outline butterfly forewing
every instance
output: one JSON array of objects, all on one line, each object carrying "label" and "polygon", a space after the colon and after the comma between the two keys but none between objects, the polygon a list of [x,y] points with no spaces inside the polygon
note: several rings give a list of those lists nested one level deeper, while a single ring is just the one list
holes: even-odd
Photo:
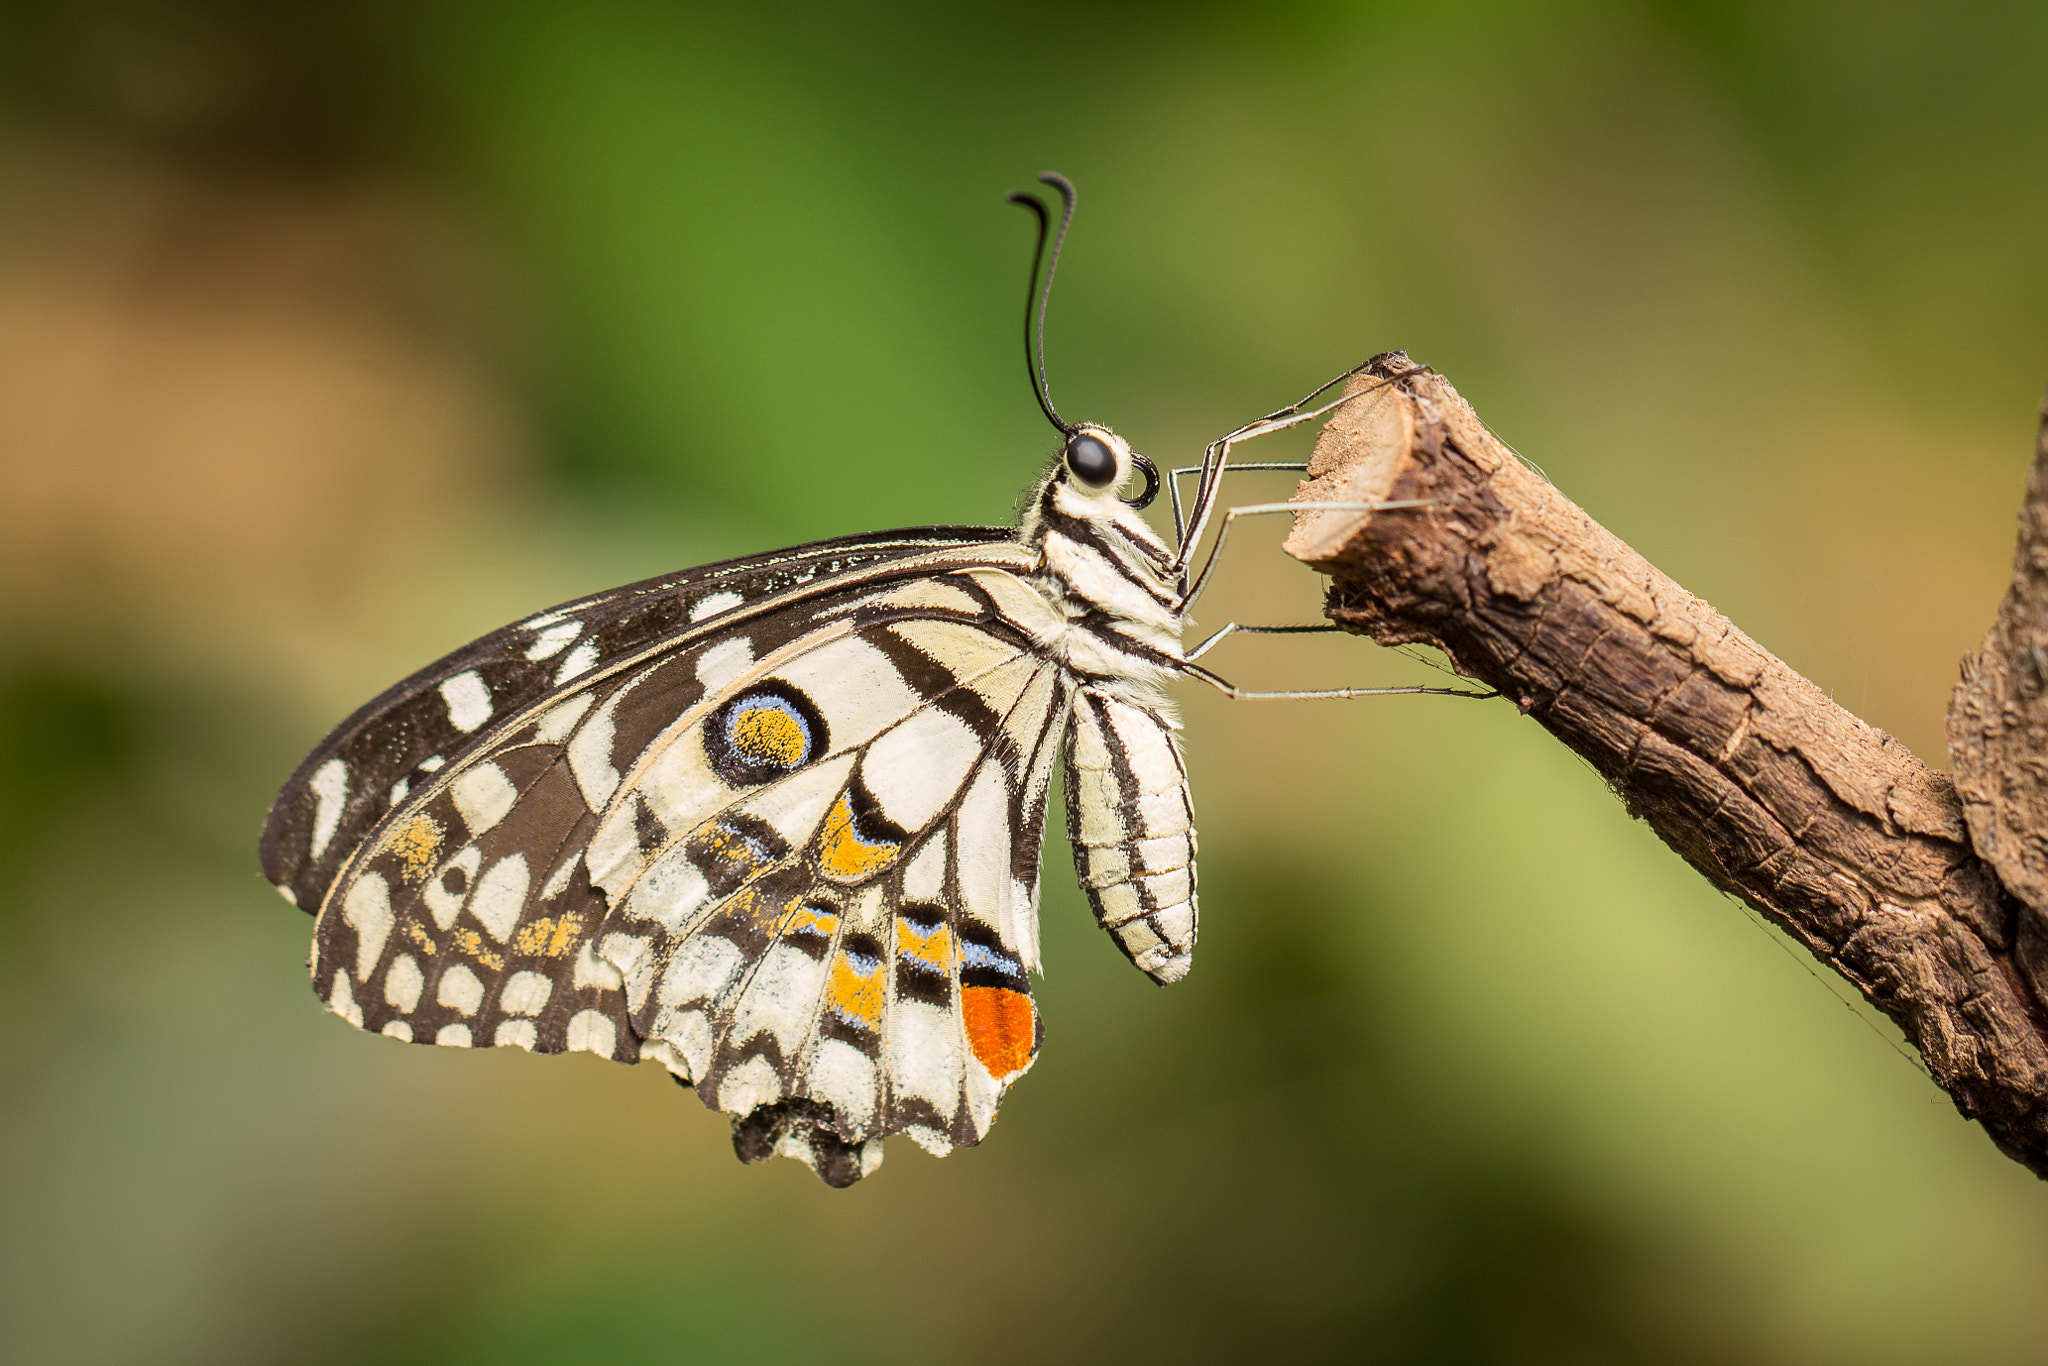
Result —
[{"label": "butterfly forewing", "polygon": [[259,849],[265,876],[298,906],[315,913],[339,870],[377,822],[446,765],[490,740],[503,720],[613,660],[742,607],[856,571],[939,550],[1003,541],[1011,534],[1002,528],[916,528],[857,536],[678,572],[560,605],[479,639],[388,689],[338,726],[298,767],[272,804]]},{"label": "butterfly forewing", "polygon": [[315,986],[332,1007],[363,1027],[418,1041],[658,1057],[714,1107],[736,1115],[741,1155],[795,1154],[840,1185],[873,1168],[883,1134],[905,1130],[936,1150],[980,1139],[1006,1086],[1030,1064],[1040,1033],[1024,972],[1035,963],[1038,848],[1051,763],[1065,724],[1069,688],[1032,638],[1044,602],[1014,578],[1017,555],[962,548],[902,579],[815,591],[715,630],[683,631],[541,695],[435,773],[371,833],[334,885],[318,926]]}]

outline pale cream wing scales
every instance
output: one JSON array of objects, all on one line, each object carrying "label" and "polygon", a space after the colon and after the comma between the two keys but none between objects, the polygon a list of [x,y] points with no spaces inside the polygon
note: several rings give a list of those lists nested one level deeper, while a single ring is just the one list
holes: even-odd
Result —
[{"label": "pale cream wing scales", "polygon": [[1079,879],[1099,921],[1137,966],[1164,984],[1180,979],[1190,967],[1197,929],[1194,865],[1196,842],[1187,778],[1175,737],[1177,724],[1166,708],[1143,708],[1090,687],[1078,691],[1067,743],[1068,825]]},{"label": "pale cream wing scales", "polygon": [[[1032,1015],[1021,964],[1035,955],[1035,880],[1018,877],[1022,839],[1035,866],[1055,725],[1065,701],[1054,670],[1014,630],[990,628],[987,598],[968,586],[915,585],[931,602],[882,604],[887,621],[855,614],[737,669],[623,767],[588,848],[589,878],[612,905],[596,941],[601,960],[619,974],[642,1049],[694,1084],[709,1105],[738,1115],[742,1155],[795,1152],[831,1179],[857,1176],[879,1158],[869,1139],[908,1127],[938,1147],[979,1139],[1003,1084],[1014,1078],[1014,1039],[992,1053],[989,1040]],[[1014,965],[1016,1002],[1001,1012],[960,980],[992,954]],[[889,1039],[930,1038],[930,1048],[912,1052],[900,1096]],[[898,969],[903,925],[939,980]],[[963,873],[949,864],[964,811],[975,855]],[[897,1020],[902,1001],[931,1009]]]}]

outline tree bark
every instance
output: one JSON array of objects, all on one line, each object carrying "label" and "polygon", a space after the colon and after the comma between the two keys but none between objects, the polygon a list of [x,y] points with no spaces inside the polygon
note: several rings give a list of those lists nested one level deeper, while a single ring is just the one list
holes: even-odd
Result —
[{"label": "tree bark", "polygon": [[[1494,688],[1595,767],[1627,807],[1718,888],[1738,896],[1793,936],[1898,1024],[1963,1114],[1980,1122],[2004,1152],[2048,1179],[2048,1014],[2034,985],[2048,978],[2041,912],[2010,891],[1991,843],[1973,844],[1973,830],[1996,828],[2012,867],[2038,867],[2048,888],[2048,767],[2041,762],[2048,713],[2048,552],[2021,540],[2028,598],[2019,581],[1971,673],[1986,685],[1958,700],[1950,725],[1977,739],[1970,820],[1954,785],[1884,733],[1856,718],[1614,537],[1498,442],[1443,377],[1391,352],[1365,366],[1319,440],[1299,502],[1430,500],[1419,509],[1302,514],[1286,548],[1332,579],[1325,610],[1340,626],[1387,644],[1424,643],[1441,649],[1461,672]],[[2037,461],[2029,523],[2048,545],[2048,465]]]}]

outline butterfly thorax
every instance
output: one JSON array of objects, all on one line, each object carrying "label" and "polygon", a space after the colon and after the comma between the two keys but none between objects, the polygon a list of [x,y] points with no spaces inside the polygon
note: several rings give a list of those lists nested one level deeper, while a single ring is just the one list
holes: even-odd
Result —
[{"label": "butterfly thorax", "polygon": [[1032,582],[1054,610],[1053,634],[1039,642],[1083,682],[1152,710],[1165,707],[1164,687],[1180,671],[1182,616],[1172,552],[1136,511],[1108,490],[1093,490],[1075,483],[1058,463],[1034,489],[1020,520],[1019,539],[1038,553],[1039,570]]}]

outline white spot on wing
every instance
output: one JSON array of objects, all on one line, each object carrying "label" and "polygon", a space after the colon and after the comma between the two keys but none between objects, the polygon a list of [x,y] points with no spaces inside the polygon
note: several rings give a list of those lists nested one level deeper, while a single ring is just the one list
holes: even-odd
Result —
[{"label": "white spot on wing", "polygon": [[548,625],[529,646],[526,652],[526,659],[535,661],[550,658],[568,646],[581,632],[582,624],[574,619]]},{"label": "white spot on wing", "polygon": [[385,1000],[405,1014],[411,1014],[417,1006],[424,984],[424,976],[416,960],[410,954],[401,954],[387,970],[385,980]]},{"label": "white spot on wing", "polygon": [[315,860],[323,854],[335,834],[344,809],[348,786],[348,771],[345,762],[334,757],[320,766],[309,781],[309,788],[317,799],[310,843],[310,854]]},{"label": "white spot on wing", "polygon": [[508,978],[501,989],[499,1008],[505,1015],[526,1016],[537,1015],[544,1009],[552,993],[552,982],[544,975],[531,971],[519,971]]},{"label": "white spot on wing", "polygon": [[501,767],[493,763],[481,763],[458,776],[452,785],[453,801],[472,835],[481,835],[496,825],[512,807],[518,795],[517,790]]},{"label": "white spot on wing", "polygon": [[348,971],[344,969],[338,969],[332,983],[328,1004],[331,1010],[359,1028],[362,1024],[362,1013],[353,996]]},{"label": "white spot on wing", "polygon": [[596,693],[585,692],[561,703],[549,710],[536,725],[534,740],[543,743],[558,744],[566,740],[596,699]]},{"label": "white spot on wing", "polygon": [[961,1030],[951,1011],[921,1002],[898,1000],[888,1041],[893,1089],[897,1094],[925,1098],[944,1116],[952,1113],[959,1095],[962,1066],[960,1054]]},{"label": "white spot on wing", "polygon": [[463,964],[455,964],[443,970],[437,989],[437,1001],[441,1006],[451,1009],[464,1016],[474,1015],[481,1005],[484,997],[484,987],[473,971]]},{"label": "white spot on wing", "polygon": [[833,1105],[850,1127],[864,1130],[873,1118],[877,1089],[874,1063],[858,1049],[840,1039],[826,1039],[818,1048],[808,1081],[808,1090],[813,1098]]},{"label": "white spot on wing", "polygon": [[564,659],[553,680],[554,685],[558,687],[589,670],[597,661],[599,654],[597,646],[589,641],[576,646]]},{"label": "white spot on wing", "polygon": [[393,921],[388,885],[381,874],[367,873],[353,883],[343,903],[342,919],[356,931],[358,940],[356,977],[367,980],[380,958]]},{"label": "white spot on wing", "polygon": [[498,942],[505,942],[516,924],[525,901],[530,882],[530,874],[524,853],[515,852],[496,862],[480,881],[470,901],[470,912]]},{"label": "white spot on wing", "polygon": [[696,622],[739,606],[744,600],[741,594],[729,590],[708,595],[693,603],[689,610],[689,621]]},{"label": "white spot on wing", "polygon": [[567,749],[572,773],[587,805],[592,811],[602,811],[620,782],[620,776],[612,761],[611,753],[614,736],[613,707],[616,703],[616,697],[576,732]]},{"label": "white spot on wing", "polygon": [[961,802],[955,822],[961,840],[955,864],[963,908],[987,925],[998,931],[1006,942],[1014,942],[1013,926],[1005,923],[1003,891],[1009,881],[1013,837],[1006,786],[995,764],[981,765]]},{"label": "white spot on wing", "polygon": [[443,1026],[437,1033],[435,1043],[440,1046],[449,1047],[470,1047],[472,1042],[471,1031],[466,1024],[455,1023]]},{"label": "white spot on wing", "polygon": [[729,639],[718,641],[706,648],[697,662],[696,671],[699,681],[708,692],[715,692],[747,669],[755,661],[751,641],[744,637],[734,637]]},{"label": "white spot on wing", "polygon": [[701,999],[715,1001],[741,963],[743,955],[738,947],[720,935],[706,934],[689,939],[671,960],[660,984],[660,999],[664,1005],[684,1006]]},{"label": "white spot on wing", "polygon": [[422,771],[429,772],[437,771],[443,767],[446,761],[444,757],[438,754],[429,757],[419,763],[417,767]]},{"label": "white spot on wing", "polygon": [[681,1012],[663,1011],[657,1026],[661,1039],[659,1046],[664,1061],[675,1075],[690,1080],[702,1074],[708,1063],[713,1043],[711,1026],[703,1011],[690,1010]]},{"label": "white spot on wing", "polygon": [[493,1041],[494,1046],[516,1046],[532,1051],[537,1043],[537,1027],[534,1021],[529,1019],[506,1019],[500,1021],[494,1030]]},{"label": "white spot on wing", "polygon": [[728,1113],[744,1115],[761,1106],[779,1101],[783,1094],[780,1079],[765,1057],[756,1056],[730,1071],[721,1082],[718,1094],[718,1109]]},{"label": "white spot on wing", "polygon": [[627,899],[626,906],[632,917],[661,925],[677,936],[686,932],[710,900],[709,886],[703,874],[680,846],[671,848],[647,868]]},{"label": "white spot on wing", "polygon": [[447,706],[450,723],[465,733],[474,731],[491,718],[493,706],[489,689],[476,671],[470,670],[453,676],[439,684],[439,690]]},{"label": "white spot on wing", "polygon": [[414,1038],[414,1030],[409,1021],[394,1019],[386,1023],[379,1032],[383,1035],[404,1042],[412,1042]]},{"label": "white spot on wing", "polygon": [[624,984],[619,969],[611,963],[597,959],[590,944],[587,940],[580,947],[573,966],[572,984],[577,989],[618,989]]},{"label": "white spot on wing", "polygon": [[597,1010],[583,1010],[571,1018],[566,1030],[566,1046],[571,1051],[587,1051],[610,1057],[614,1050],[616,1030],[612,1020]]}]

